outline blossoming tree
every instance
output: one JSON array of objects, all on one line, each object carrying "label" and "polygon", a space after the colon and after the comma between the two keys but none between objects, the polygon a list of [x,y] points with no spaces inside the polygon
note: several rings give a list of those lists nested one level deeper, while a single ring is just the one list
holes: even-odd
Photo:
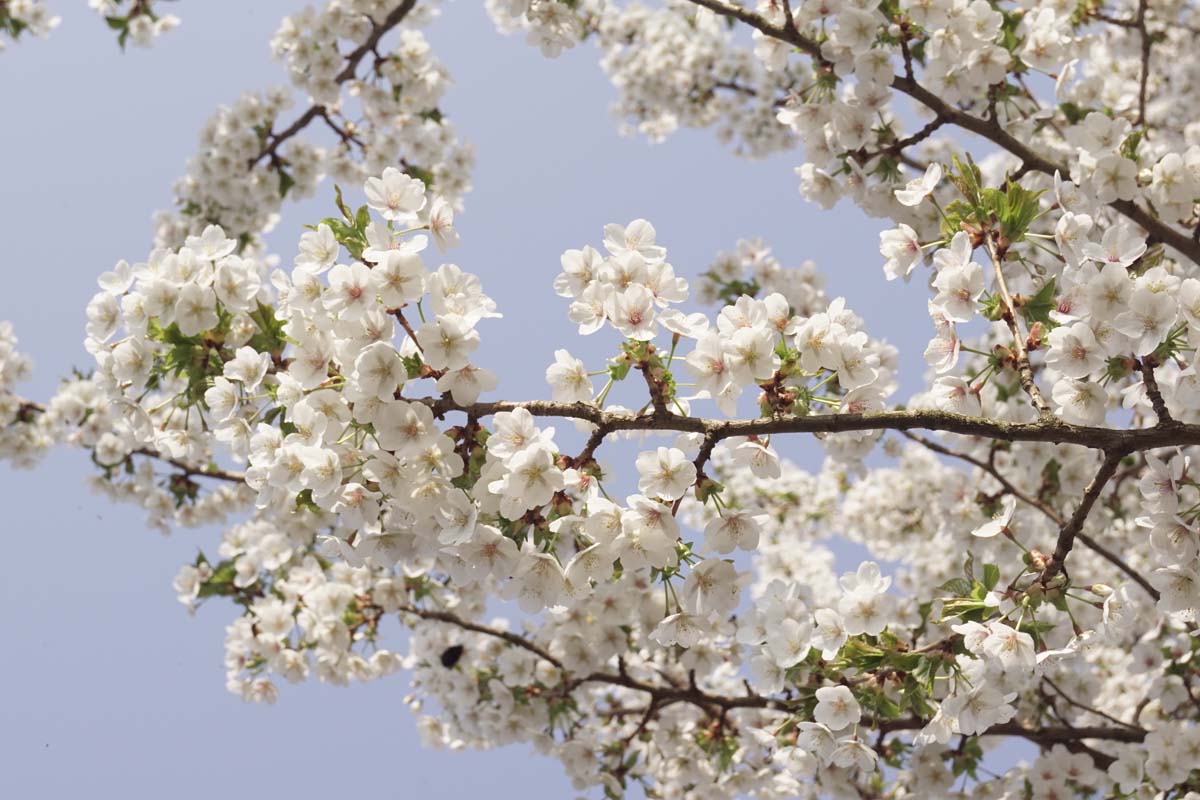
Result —
[{"label": "blossoming tree", "polygon": [[[440,103],[449,78],[420,32],[437,11],[430,0],[333,0],[284,20],[271,44],[306,105],[290,112],[291,89],[249,94],[213,117],[143,260],[114,266],[87,307],[86,343],[96,367],[41,403],[16,393],[28,369],[10,325],[0,327],[0,457],[26,467],[56,443],[88,449],[109,497],[141,505],[155,528],[225,522],[221,543],[180,570],[174,586],[188,607],[221,597],[238,609],[226,638],[227,686],[248,700],[274,702],[280,682],[372,680],[406,670],[421,731],[432,744],[483,747],[523,741],[560,760],[577,788],[615,797],[635,790],[654,797],[1200,797],[1200,483],[1189,454],[1200,445],[1200,125],[1194,113],[1200,9],[1183,1],[867,0],[675,0],[653,5],[601,0],[488,0],[499,29],[522,33],[548,57],[593,42],[619,94],[618,115],[655,140],[681,127],[709,127],[745,156],[797,150],[800,192],[825,209],[845,198],[879,221],[882,277],[929,283],[926,391],[896,398],[895,353],[809,269],[785,269],[760,243],[744,242],[697,277],[676,274],[649,221],[604,225],[603,240],[564,251],[554,286],[580,335],[605,337],[612,357],[587,365],[564,346],[546,370],[550,399],[504,397],[503,364],[477,365],[472,355],[499,312],[475,276],[448,262],[473,160]],[[287,199],[320,191],[333,199],[328,215],[299,231],[291,268],[272,267],[261,237]],[[145,44],[178,23],[146,0],[91,0],[121,43]],[[0,35],[49,34],[56,21],[37,0],[0,1]],[[780,459],[774,448],[787,436],[816,436],[826,455],[817,473]],[[1033,744],[1037,759],[999,775],[988,770],[987,752],[1007,738]],[[829,538],[858,541],[874,558],[837,578]],[[636,437],[637,458],[601,464],[606,441]],[[379,631],[389,618],[409,630],[398,644]],[[620,383],[632,408],[608,402]]]}]

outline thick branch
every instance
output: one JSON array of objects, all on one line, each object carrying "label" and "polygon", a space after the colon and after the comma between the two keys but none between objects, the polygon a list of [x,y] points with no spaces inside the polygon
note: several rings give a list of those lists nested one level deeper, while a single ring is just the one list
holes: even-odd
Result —
[{"label": "thick branch", "polygon": [[614,432],[637,430],[703,433],[718,441],[730,438],[795,433],[823,434],[856,431],[895,430],[934,430],[1003,441],[1031,441],[1078,445],[1099,450],[1129,453],[1168,447],[1200,445],[1200,425],[1178,423],[1141,429],[1118,429],[1073,425],[1054,417],[1020,424],[932,410],[895,411],[860,414],[841,413],[804,416],[785,416],[740,420],[723,420],[678,415],[672,412],[638,415],[607,412],[589,403],[565,403],[541,400],[517,402],[484,402],[463,406],[445,396],[438,398],[404,398],[428,405],[438,417],[450,412],[470,413],[482,417],[523,408],[534,416],[585,420]]}]

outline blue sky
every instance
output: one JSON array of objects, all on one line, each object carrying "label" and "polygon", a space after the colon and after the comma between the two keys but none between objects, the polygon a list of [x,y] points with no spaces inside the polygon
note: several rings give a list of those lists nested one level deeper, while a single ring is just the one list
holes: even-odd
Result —
[{"label": "blue sky", "polygon": [[[370,685],[340,689],[313,684],[285,688],[275,707],[246,706],[223,687],[222,639],[234,608],[213,604],[190,619],[174,599],[170,579],[199,546],[214,547],[217,532],[178,531],[167,539],[144,529],[138,509],[112,506],[86,490],[87,455],[60,449],[29,473],[0,467],[0,497],[5,503],[5,557],[0,564],[0,616],[6,636],[0,721],[0,795],[12,797],[170,797],[175,800],[276,792],[292,799],[370,790],[373,796],[562,798],[571,793],[556,764],[518,748],[458,755],[420,749],[411,714],[401,705],[408,683],[404,674]],[[884,283],[877,248],[879,225],[844,205],[829,213],[805,203],[797,191],[794,154],[754,163],[734,158],[706,132],[683,132],[661,146],[619,136],[607,108],[615,97],[589,45],[549,62],[517,38],[496,35],[479,2],[452,2],[427,35],[456,80],[444,108],[477,149],[475,188],[459,221],[463,244],[446,258],[479,275],[506,318],[485,323],[477,362],[501,373],[500,395],[513,400],[547,395],[543,373],[559,345],[597,366],[616,342],[610,332],[581,341],[551,287],[562,250],[601,242],[603,224],[645,217],[654,223],[678,273],[693,278],[740,237],[763,236],[788,266],[814,258],[827,275],[829,290],[869,320],[868,329],[900,346],[904,393],[919,388],[922,349],[930,334],[922,286]],[[25,40],[0,56],[0,97],[5,98],[0,233],[5,264],[0,319],[10,319],[38,368],[25,393],[43,400],[70,367],[90,364],[82,345],[85,302],[96,291],[95,277],[119,259],[144,259],[151,242],[150,214],[170,203],[170,187],[195,147],[197,131],[218,104],[232,102],[241,91],[284,82],[283,70],[271,62],[267,42],[282,16],[301,7],[299,2],[210,0],[179,3],[183,25],[147,50],[120,52],[103,22],[81,3],[58,2],[63,24],[47,41]],[[302,224],[330,213],[328,184],[315,200],[288,207],[271,243],[288,262]],[[816,449],[801,446],[792,452],[814,460]]]}]

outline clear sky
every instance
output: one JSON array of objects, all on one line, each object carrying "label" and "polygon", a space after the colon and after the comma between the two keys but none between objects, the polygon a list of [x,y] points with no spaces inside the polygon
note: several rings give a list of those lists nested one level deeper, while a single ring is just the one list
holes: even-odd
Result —
[{"label": "clear sky", "polygon": [[[518,747],[465,755],[423,750],[402,699],[408,690],[406,674],[347,690],[319,685],[285,686],[275,707],[246,706],[223,686],[223,630],[236,611],[215,602],[190,619],[174,599],[170,580],[199,544],[213,549],[218,532],[180,531],[165,539],[144,529],[138,509],[111,506],[84,488],[91,467],[83,453],[59,450],[30,473],[0,467],[4,556],[0,563],[0,797],[165,797],[181,800],[252,796],[268,791],[299,800],[342,792],[384,797],[563,798],[571,791],[557,764]],[[619,137],[607,107],[615,97],[589,45],[549,62],[518,38],[497,36],[478,1],[451,2],[427,35],[457,81],[443,108],[477,147],[478,166],[459,226],[464,244],[446,258],[479,275],[506,318],[484,323],[477,363],[498,371],[506,400],[547,396],[543,374],[556,346],[566,346],[595,368],[615,342],[610,334],[579,340],[551,286],[563,249],[601,242],[603,224],[645,217],[654,223],[678,273],[693,278],[740,237],[763,236],[789,267],[811,257],[825,270],[831,295],[843,294],[875,334],[900,345],[904,393],[919,388],[923,347],[931,332],[921,286],[884,283],[877,247],[880,225],[844,205],[831,213],[806,204],[797,192],[796,154],[755,163],[733,158],[706,132],[684,132],[661,146]],[[0,55],[1,148],[0,249],[3,261],[0,319],[11,320],[37,371],[25,394],[44,400],[71,366],[90,366],[82,346],[85,303],[96,290],[95,277],[119,259],[143,260],[151,243],[150,214],[170,203],[170,186],[195,148],[197,130],[218,104],[232,102],[241,91],[285,82],[266,44],[281,18],[302,4],[275,0],[187,0],[176,7],[184,23],[150,49],[120,53],[110,30],[81,2],[57,1],[64,22],[48,41],[26,40]],[[332,189],[327,184],[316,201],[288,207],[271,243],[288,263],[302,224],[328,214]],[[799,450],[815,467],[815,448]]]}]

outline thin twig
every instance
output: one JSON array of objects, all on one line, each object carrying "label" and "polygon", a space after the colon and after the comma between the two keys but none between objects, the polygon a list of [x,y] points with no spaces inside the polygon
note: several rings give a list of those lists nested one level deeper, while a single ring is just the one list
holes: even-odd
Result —
[{"label": "thin twig", "polygon": [[1004,251],[997,244],[995,231],[984,231],[983,244],[992,261],[997,285],[1004,308],[1004,319],[1013,336],[1016,365],[1022,387],[1043,419],[1052,415],[1051,409],[1041,392],[1035,380],[1026,345],[1025,338],[1013,299],[1007,285],[1003,270]]},{"label": "thin twig", "polygon": [[1064,571],[1066,559],[1073,547],[1076,536],[1082,529],[1088,515],[1109,480],[1115,473],[1125,453],[1120,451],[1107,451],[1102,465],[1086,489],[1079,505],[1067,522],[1060,530],[1052,556],[1042,573],[1040,581],[1043,585],[1048,585],[1056,576]]},{"label": "thin twig", "polygon": [[[994,461],[995,449],[992,450],[992,457],[986,462],[965,453],[951,449],[920,435],[901,430],[902,435],[934,452],[964,461],[973,465],[990,475],[1001,485],[1005,492],[1041,512],[1059,528],[1066,524],[1066,519],[1055,509],[1044,501],[1023,491],[1005,477],[996,467]],[[1161,594],[1139,573],[1121,557],[1081,531],[1075,535],[1086,547],[1113,565],[1145,590],[1156,602]]]}]

